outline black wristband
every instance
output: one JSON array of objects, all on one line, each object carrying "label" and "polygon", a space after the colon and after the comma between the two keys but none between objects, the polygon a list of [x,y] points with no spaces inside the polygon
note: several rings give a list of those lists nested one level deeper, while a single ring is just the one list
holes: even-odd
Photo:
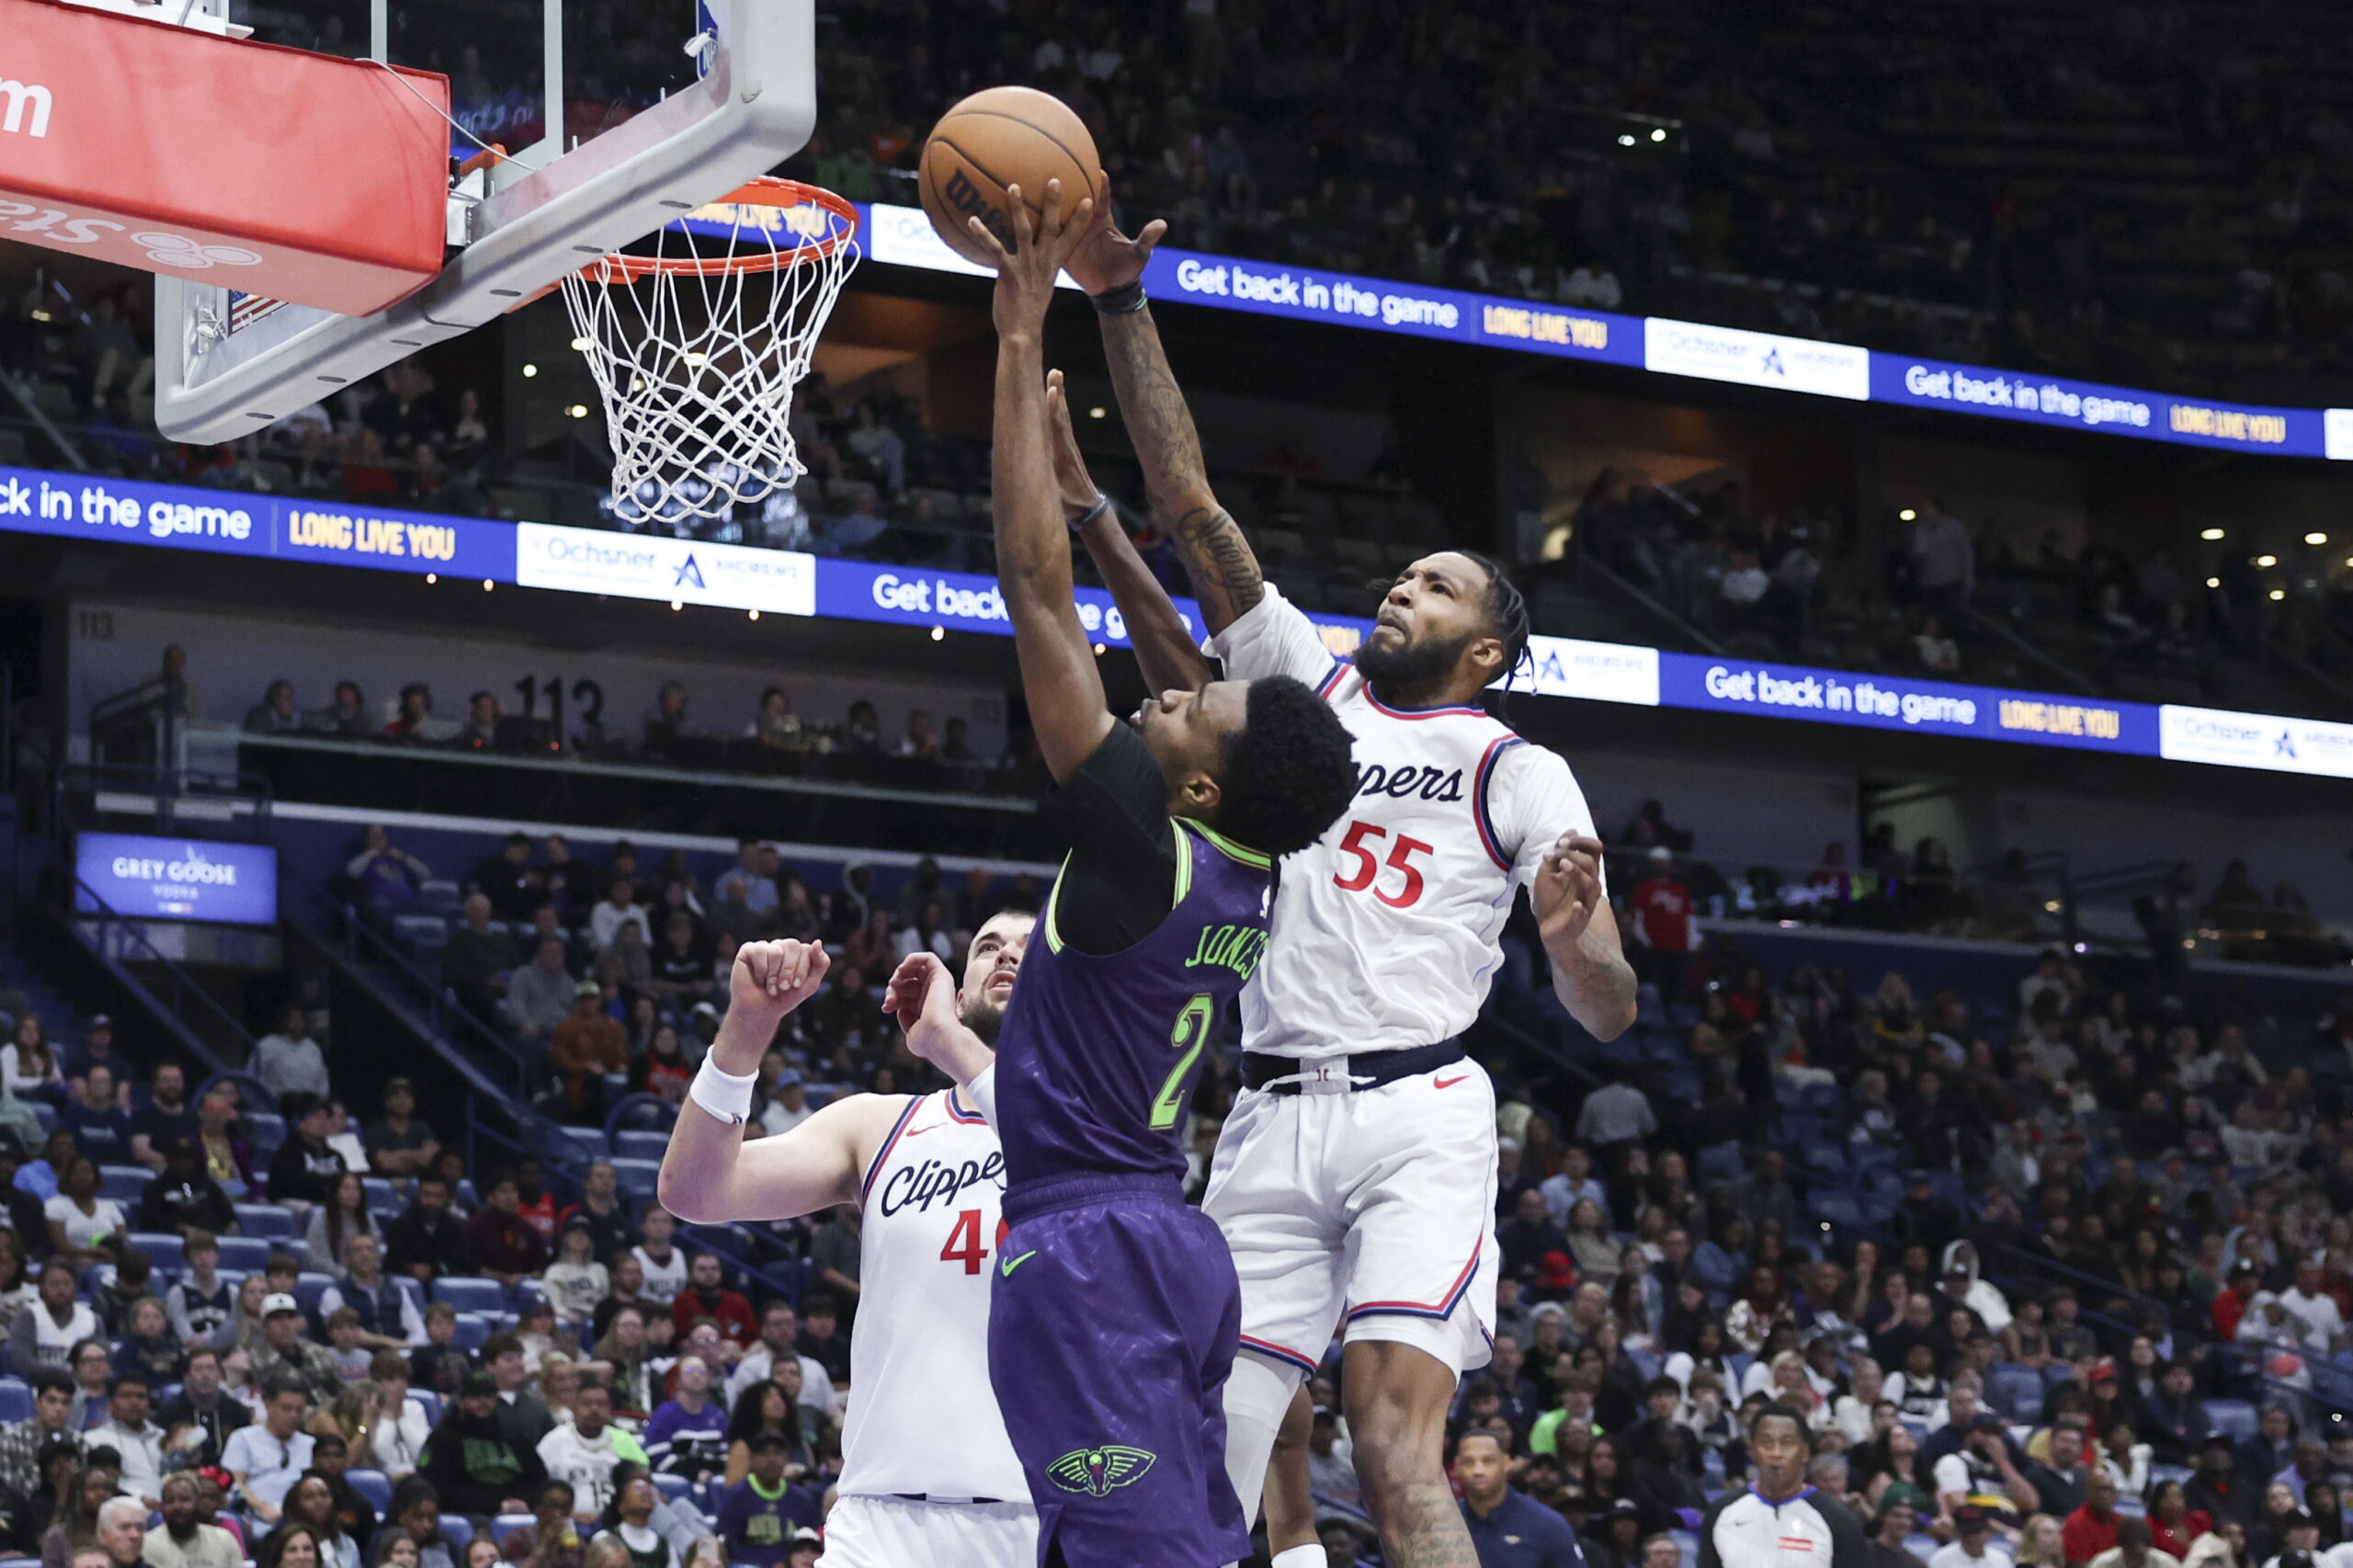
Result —
[{"label": "black wristband", "polygon": [[1142,311],[1148,302],[1148,297],[1140,279],[1088,297],[1097,313],[1108,316],[1131,314]]}]

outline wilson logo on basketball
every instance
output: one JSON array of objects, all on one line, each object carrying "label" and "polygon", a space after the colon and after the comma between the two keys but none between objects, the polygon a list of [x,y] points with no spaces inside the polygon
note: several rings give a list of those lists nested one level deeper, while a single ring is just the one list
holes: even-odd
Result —
[{"label": "wilson logo on basketball", "polygon": [[942,194],[957,212],[968,216],[978,216],[1001,244],[1010,249],[1016,245],[1016,237],[1006,214],[974,186],[965,172],[960,168],[953,172],[945,183]]}]

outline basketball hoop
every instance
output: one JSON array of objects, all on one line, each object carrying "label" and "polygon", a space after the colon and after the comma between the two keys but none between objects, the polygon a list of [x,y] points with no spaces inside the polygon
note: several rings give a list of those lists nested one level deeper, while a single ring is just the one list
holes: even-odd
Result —
[{"label": "basketball hoop", "polygon": [[738,502],[756,502],[791,483],[803,471],[790,428],[791,393],[810,368],[814,344],[858,256],[856,210],[846,199],[813,186],[764,176],[654,233],[651,255],[611,254],[562,280],[575,340],[597,384],[614,454],[612,493],[616,513],[626,522],[676,526],[726,516]]}]

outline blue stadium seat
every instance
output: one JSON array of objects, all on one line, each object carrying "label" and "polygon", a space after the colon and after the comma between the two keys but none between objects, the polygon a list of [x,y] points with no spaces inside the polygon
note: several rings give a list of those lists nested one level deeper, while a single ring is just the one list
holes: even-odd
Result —
[{"label": "blue stadium seat", "polygon": [[245,1236],[267,1239],[294,1239],[300,1233],[293,1215],[290,1210],[268,1204],[237,1203],[234,1208],[242,1232]]},{"label": "blue stadium seat", "polygon": [[457,1317],[454,1342],[458,1347],[470,1353],[477,1350],[494,1331],[492,1320],[486,1313],[460,1312]]},{"label": "blue stadium seat", "polygon": [[618,1159],[612,1160],[620,1189],[634,1198],[650,1197],[655,1192],[661,1162],[652,1159]]},{"label": "blue stadium seat", "polygon": [[274,1112],[249,1110],[244,1115],[249,1132],[249,1140],[256,1152],[262,1153],[274,1153],[285,1142],[286,1129],[284,1119]]},{"label": "blue stadium seat", "polygon": [[218,1239],[221,1251],[221,1269],[225,1274],[234,1272],[240,1276],[263,1271],[275,1249],[267,1239],[246,1236],[222,1236]]},{"label": "blue stadium seat", "polygon": [[426,1414],[429,1426],[438,1427],[441,1419],[442,1408],[438,1395],[431,1392],[413,1388],[409,1396],[419,1402]]},{"label": "blue stadium seat", "polygon": [[0,1378],[0,1422],[15,1423],[28,1419],[32,1411],[32,1402],[28,1383],[16,1377]]},{"label": "blue stadium seat", "polygon": [[502,1544],[512,1535],[519,1530],[529,1528],[534,1524],[533,1517],[527,1515],[499,1515],[491,1519],[491,1528],[494,1540]]},{"label": "blue stadium seat", "polygon": [[1860,1207],[1854,1196],[1844,1192],[1817,1190],[1810,1195],[1809,1205],[1815,1216],[1835,1225],[1859,1227],[1863,1218]]},{"label": "blue stadium seat", "polygon": [[1696,1163],[1696,1176],[1702,1188],[1720,1183],[1738,1181],[1745,1174],[1741,1147],[1737,1141],[1727,1141],[1699,1149]]},{"label": "blue stadium seat", "polygon": [[614,1153],[620,1157],[634,1159],[649,1159],[658,1162],[665,1154],[670,1134],[666,1131],[636,1129],[620,1131],[613,1137]]},{"label": "blue stadium seat", "polygon": [[346,1478],[352,1486],[382,1517],[390,1506],[392,1488],[388,1476],[382,1471],[353,1469],[346,1471]]},{"label": "blue stadium seat", "polygon": [[320,1301],[326,1290],[335,1283],[335,1277],[324,1273],[305,1271],[298,1275],[294,1294],[297,1301],[306,1314],[316,1318]]},{"label": "blue stadium seat", "polygon": [[560,1159],[565,1157],[584,1161],[607,1158],[612,1152],[602,1128],[565,1126],[556,1129],[553,1137],[557,1146],[554,1152]]},{"label": "blue stadium seat", "polygon": [[109,1165],[101,1166],[100,1197],[120,1203],[136,1203],[153,1175],[143,1165]]},{"label": "blue stadium seat", "polygon": [[2041,1376],[2034,1368],[2007,1364],[1998,1364],[1990,1369],[1987,1380],[1988,1403],[2015,1421],[2031,1421],[2038,1418],[2042,1408],[2046,1391]]},{"label": "blue stadium seat", "polygon": [[2257,1435],[2258,1416],[2256,1407],[2248,1402],[2237,1400],[2209,1400],[2202,1403],[2203,1413],[2213,1428],[2228,1435],[2234,1443],[2246,1441]]},{"label": "blue stadium seat", "polygon": [[405,1207],[390,1179],[374,1176],[363,1177],[367,1208],[370,1213],[384,1217],[396,1216]]},{"label": "blue stadium seat", "polygon": [[506,1309],[508,1299],[506,1288],[495,1280],[450,1276],[436,1281],[433,1286],[433,1300],[447,1302],[463,1312],[496,1312]]},{"label": "blue stadium seat", "polygon": [[474,1532],[467,1517],[453,1510],[439,1521],[440,1528],[461,1554],[472,1540]]},{"label": "blue stadium seat", "polygon": [[658,1471],[652,1478],[656,1489],[664,1498],[675,1502],[688,1500],[693,1490],[693,1484],[687,1477]]},{"label": "blue stadium seat", "polygon": [[185,1269],[186,1265],[183,1237],[176,1233],[134,1232],[130,1234],[129,1242],[147,1257],[152,1267],[159,1271],[177,1273]]}]

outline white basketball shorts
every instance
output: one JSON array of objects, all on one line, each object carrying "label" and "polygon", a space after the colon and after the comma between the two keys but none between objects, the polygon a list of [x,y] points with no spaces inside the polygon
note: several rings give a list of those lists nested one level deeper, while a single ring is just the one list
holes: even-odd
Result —
[{"label": "white basketball shorts", "polygon": [[1498,1255],[1494,1231],[1497,1158],[1495,1092],[1485,1071],[1468,1060],[1375,1088],[1341,1093],[1279,1094],[1245,1089],[1223,1126],[1202,1206],[1229,1241],[1242,1288],[1242,1349],[1302,1377],[1313,1376],[1344,1312],[1347,1339],[1400,1342],[1423,1349],[1459,1373],[1486,1365],[1492,1346]]},{"label": "white basketball shorts", "polygon": [[974,1503],[935,1503],[892,1497],[841,1495],[827,1517],[820,1568],[910,1568],[920,1563],[943,1568],[1036,1568],[1039,1554],[1037,1513],[1028,1502]]}]

